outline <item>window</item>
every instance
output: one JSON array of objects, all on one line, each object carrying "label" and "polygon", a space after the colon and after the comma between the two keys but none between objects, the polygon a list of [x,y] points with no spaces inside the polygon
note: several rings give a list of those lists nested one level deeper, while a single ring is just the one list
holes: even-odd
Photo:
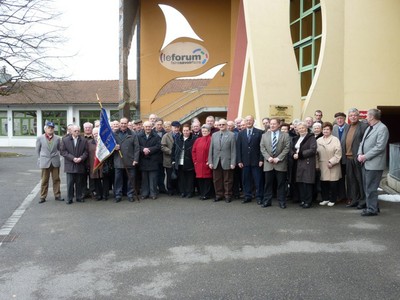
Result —
[{"label": "window", "polygon": [[99,108],[98,110],[82,111],[79,112],[79,116],[80,122],[79,124],[82,130],[83,130],[83,124],[87,122],[89,122],[93,124],[94,126],[94,121],[100,119],[100,115],[101,111]]},{"label": "window", "polygon": [[7,111],[0,111],[0,126],[1,124],[0,131],[0,136],[7,136],[8,134],[8,126]]},{"label": "window", "polygon": [[[120,120],[119,114],[119,110],[110,110],[110,121],[116,120]],[[136,110],[132,110],[131,108],[130,112],[130,116],[129,121],[136,120],[139,118],[136,113]]]},{"label": "window", "polygon": [[64,136],[66,134],[67,126],[67,112],[65,111],[42,111],[42,116],[43,126],[46,125],[46,122],[49,121],[53,122],[55,125],[55,134],[60,136]]},{"label": "window", "polygon": [[13,111],[13,124],[14,136],[36,136],[37,134],[37,118],[36,111]]},{"label": "window", "polygon": [[290,0],[290,25],[293,44],[300,75],[302,99],[306,97],[312,82],[318,62],[321,43],[322,31],[321,9],[320,0]]}]

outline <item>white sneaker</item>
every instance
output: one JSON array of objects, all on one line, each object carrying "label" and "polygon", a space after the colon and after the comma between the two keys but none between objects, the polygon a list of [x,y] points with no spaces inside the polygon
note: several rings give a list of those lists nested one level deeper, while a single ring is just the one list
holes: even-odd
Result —
[{"label": "white sneaker", "polygon": [[328,204],[329,205],[328,203],[330,203],[330,201],[321,201],[319,204],[319,205],[324,206]]},{"label": "white sneaker", "polygon": [[335,205],[335,202],[329,202],[327,205],[331,207]]}]

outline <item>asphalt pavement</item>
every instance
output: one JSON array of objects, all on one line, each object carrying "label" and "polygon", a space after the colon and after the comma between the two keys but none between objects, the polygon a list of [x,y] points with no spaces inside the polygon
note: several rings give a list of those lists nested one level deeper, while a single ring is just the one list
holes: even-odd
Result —
[{"label": "asphalt pavement", "polygon": [[[13,151],[25,155],[13,158],[0,158],[0,231],[18,208],[24,207],[22,214],[0,246],[0,299],[396,299],[400,297],[400,203],[381,202],[381,214],[376,217],[361,217],[359,210],[346,208],[343,204],[305,209],[288,201],[288,209],[280,209],[275,201],[272,207],[261,208],[254,202],[243,204],[237,199],[231,203],[184,199],[162,195],[157,199],[131,203],[124,198],[122,202],[88,200],[84,203],[65,204],[54,200],[50,189],[47,203],[39,204],[39,195],[30,193],[38,187],[40,177],[33,149],[15,148],[0,148],[0,151]],[[62,174],[62,194],[66,196],[65,175]]]}]

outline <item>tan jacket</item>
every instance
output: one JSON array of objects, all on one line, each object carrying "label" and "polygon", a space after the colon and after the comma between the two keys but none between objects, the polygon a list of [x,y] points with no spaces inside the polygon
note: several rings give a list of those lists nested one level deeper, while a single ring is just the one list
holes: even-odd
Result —
[{"label": "tan jacket", "polygon": [[[322,137],[317,140],[318,163],[321,173],[321,181],[338,181],[341,177],[341,169],[340,162],[342,155],[342,151],[341,144],[338,138],[332,135],[329,138]],[[329,169],[328,165],[329,161],[333,167]]]}]

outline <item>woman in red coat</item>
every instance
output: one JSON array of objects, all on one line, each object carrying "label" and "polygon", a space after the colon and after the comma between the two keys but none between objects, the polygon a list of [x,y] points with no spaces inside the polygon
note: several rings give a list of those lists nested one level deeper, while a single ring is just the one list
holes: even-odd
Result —
[{"label": "woman in red coat", "polygon": [[208,165],[208,157],[211,140],[211,128],[207,125],[203,125],[201,129],[202,131],[202,137],[197,138],[193,146],[192,151],[192,157],[195,169],[196,179],[197,177],[199,191],[201,200],[206,200],[211,198],[214,196],[214,192],[212,176],[212,171]]}]

